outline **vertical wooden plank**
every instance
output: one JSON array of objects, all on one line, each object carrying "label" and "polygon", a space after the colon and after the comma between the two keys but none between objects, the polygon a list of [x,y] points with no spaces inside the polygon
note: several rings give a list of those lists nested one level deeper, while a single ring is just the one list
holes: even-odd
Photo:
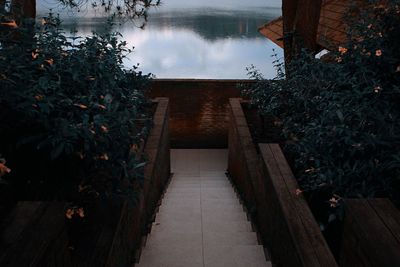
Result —
[{"label": "vertical wooden plank", "polygon": [[296,50],[295,53],[299,53],[301,48],[306,48],[314,52],[317,50],[317,34],[320,15],[321,10],[322,0],[304,0],[298,2],[296,17],[295,28],[296,35],[294,39],[294,46]]},{"label": "vertical wooden plank", "polygon": [[284,48],[285,66],[287,66],[291,60],[293,55],[293,34],[295,27],[295,22],[297,11],[298,4],[298,0],[283,0],[282,3],[283,30],[284,42]]}]

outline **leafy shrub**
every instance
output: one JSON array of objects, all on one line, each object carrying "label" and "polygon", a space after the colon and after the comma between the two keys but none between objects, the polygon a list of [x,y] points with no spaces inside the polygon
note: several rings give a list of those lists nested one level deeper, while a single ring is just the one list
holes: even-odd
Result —
[{"label": "leafy shrub", "polygon": [[[95,34],[85,38],[69,38],[61,31],[59,19],[51,15],[42,20],[42,24],[34,31],[3,23],[3,29],[0,41],[0,129],[2,153],[9,159],[16,158],[15,154],[31,153],[28,160],[40,164],[44,161],[50,168],[53,163],[58,162],[60,167],[72,161],[69,167],[81,170],[80,177],[76,182],[81,184],[80,191],[90,187],[102,192],[127,192],[132,190],[132,184],[140,178],[140,169],[144,164],[140,158],[135,156],[150,127],[149,112],[149,104],[144,95],[144,90],[149,81],[150,75],[143,75],[136,67],[130,71],[123,68],[122,61],[131,50],[127,48],[125,42],[119,41],[119,33]],[[16,172],[28,163],[17,163],[12,163],[20,168],[11,167]],[[34,176],[37,171],[31,163],[30,175]],[[29,183],[28,178],[24,177],[23,183]],[[76,183],[74,189],[78,188]]]},{"label": "leafy shrub", "polygon": [[348,41],[336,50],[330,52],[328,61],[317,59],[305,50],[286,67],[289,74],[284,77],[282,63],[275,61],[278,72],[277,79],[266,81],[256,69],[250,69],[250,76],[257,80],[256,84],[245,91],[262,113],[272,114],[283,122],[283,133],[287,141],[285,149],[295,160],[295,172],[302,190],[314,195],[322,191],[330,193],[331,199],[330,205],[335,207],[339,197],[375,197],[388,196],[399,203],[400,153],[400,45],[400,1],[394,0],[381,5],[374,1],[358,12],[359,16],[354,17],[348,24]]}]

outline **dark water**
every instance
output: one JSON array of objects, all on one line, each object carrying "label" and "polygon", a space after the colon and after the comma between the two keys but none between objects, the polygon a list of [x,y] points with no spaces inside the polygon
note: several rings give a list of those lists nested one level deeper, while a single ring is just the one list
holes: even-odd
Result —
[{"label": "dark water", "polygon": [[[115,26],[114,30],[121,32],[128,45],[136,47],[134,51],[125,62],[126,67],[130,67],[139,63],[143,72],[151,72],[159,78],[199,78],[232,79],[247,78],[245,68],[253,64],[261,70],[268,79],[276,76],[272,64],[272,49],[276,49],[278,57],[282,57],[282,50],[258,33],[257,28],[266,22],[281,15],[280,1],[257,0],[249,1],[228,0],[214,1],[198,1],[166,0],[163,5],[150,13],[150,17],[145,30],[139,29],[129,22]],[[79,35],[87,35],[94,31],[104,31],[104,25],[106,18],[100,14],[94,14],[91,9],[84,9],[80,12],[64,11],[48,0],[38,0],[39,17],[45,14],[48,7],[55,8],[54,12],[60,12],[67,32],[75,28]]]}]

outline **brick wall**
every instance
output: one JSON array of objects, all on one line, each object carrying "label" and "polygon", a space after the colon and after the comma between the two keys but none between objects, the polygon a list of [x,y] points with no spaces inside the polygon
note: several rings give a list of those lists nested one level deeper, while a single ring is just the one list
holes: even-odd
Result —
[{"label": "brick wall", "polygon": [[187,79],[179,80],[175,79],[157,80],[156,78],[149,93],[150,97],[168,97],[170,101],[170,117],[171,147],[176,148],[226,148],[228,137],[229,98],[241,96],[237,84],[251,82],[244,80],[193,80]]}]

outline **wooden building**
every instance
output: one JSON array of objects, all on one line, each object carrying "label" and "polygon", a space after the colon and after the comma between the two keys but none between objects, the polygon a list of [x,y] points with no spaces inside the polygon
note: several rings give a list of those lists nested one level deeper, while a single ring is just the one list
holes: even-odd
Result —
[{"label": "wooden building", "polygon": [[259,32],[285,50],[285,61],[288,62],[299,49],[306,48],[313,52],[317,53],[324,49],[331,50],[335,48],[346,41],[346,16],[350,7],[354,3],[358,3],[361,1],[341,0],[283,0],[282,7],[282,16],[260,27]]}]

